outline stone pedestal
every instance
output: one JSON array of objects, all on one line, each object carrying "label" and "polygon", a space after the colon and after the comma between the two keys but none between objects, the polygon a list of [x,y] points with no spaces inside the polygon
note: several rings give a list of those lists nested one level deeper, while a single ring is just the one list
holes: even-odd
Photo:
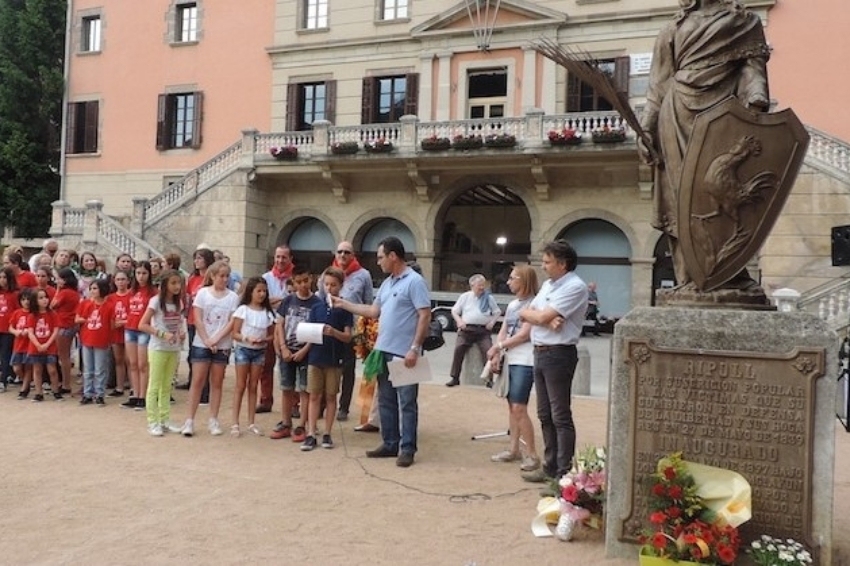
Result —
[{"label": "stone pedestal", "polygon": [[809,548],[818,564],[829,566],[833,563],[832,520],[836,378],[838,370],[838,338],[823,321],[807,313],[708,309],[640,307],[634,310],[616,324],[612,345],[613,361],[610,388],[608,443],[609,494],[606,505],[606,554],[635,559],[638,551],[636,536],[647,526],[645,477],[654,471],[658,458],[680,450],[686,460],[738,471],[752,486],[753,518],[740,527],[745,542],[762,534],[799,540]]},{"label": "stone pedestal", "polygon": [[468,351],[463,362],[461,374],[459,377],[462,385],[484,385],[485,381],[481,379],[481,375],[485,362],[484,358],[477,346],[472,346]]},{"label": "stone pedestal", "polygon": [[591,393],[591,357],[587,347],[580,344],[577,346],[578,360],[573,379],[571,393],[575,395],[589,396]]}]

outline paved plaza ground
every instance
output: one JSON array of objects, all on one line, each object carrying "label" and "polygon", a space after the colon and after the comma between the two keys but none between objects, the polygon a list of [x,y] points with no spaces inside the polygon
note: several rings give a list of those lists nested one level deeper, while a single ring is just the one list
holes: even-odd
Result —
[{"label": "paved plaza ground", "polygon": [[[491,464],[488,456],[506,447],[505,437],[471,441],[473,435],[506,429],[505,403],[483,387],[445,388],[445,373],[421,388],[419,453],[410,469],[397,468],[393,460],[366,460],[363,452],[379,445],[378,435],[352,432],[356,421],[343,423],[335,433],[336,449],[302,453],[293,442],[262,437],[211,437],[201,425],[195,438],[147,436],[144,413],[122,410],[115,401],[104,408],[80,407],[75,401],[34,403],[15,400],[15,388],[0,396],[0,445],[4,447],[1,469],[5,480],[0,496],[0,564],[231,564],[244,563],[313,564],[558,565],[568,564],[624,566],[637,561],[605,559],[601,534],[590,531],[573,543],[534,538],[529,528],[538,498],[537,487],[522,482],[515,464]],[[836,428],[835,540],[846,565],[850,546],[850,435]],[[607,399],[597,397],[574,399],[579,446],[606,442]],[[607,364],[607,339],[588,340],[595,364]],[[229,429],[230,390],[234,371],[229,367],[222,422]],[[179,422],[185,415],[185,392],[178,391],[172,419]],[[449,346],[432,358],[438,374],[450,351]],[[257,421],[268,432],[279,416],[266,414]],[[200,407],[198,422],[204,424],[208,408]]]}]

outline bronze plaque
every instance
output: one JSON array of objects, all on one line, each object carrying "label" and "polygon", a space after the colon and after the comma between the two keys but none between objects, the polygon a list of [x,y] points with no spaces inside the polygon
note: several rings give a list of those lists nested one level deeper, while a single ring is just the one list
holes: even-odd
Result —
[{"label": "bronze plaque", "polygon": [[815,382],[825,372],[825,353],[823,349],[799,349],[787,354],[671,349],[659,348],[644,340],[628,340],[624,358],[631,367],[631,432],[629,461],[632,467],[627,506],[618,536],[623,542],[636,542],[648,516],[646,493],[647,478],[654,470],[658,460],[669,453],[681,451],[686,460],[736,471],[746,478],[752,487],[753,516],[740,530],[746,541],[764,534],[801,541],[811,549],[817,548],[811,527],[812,505],[812,455],[815,396]]}]

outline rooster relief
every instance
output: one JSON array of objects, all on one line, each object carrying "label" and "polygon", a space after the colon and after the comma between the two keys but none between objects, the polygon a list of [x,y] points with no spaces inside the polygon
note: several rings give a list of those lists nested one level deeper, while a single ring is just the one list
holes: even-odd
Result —
[{"label": "rooster relief", "polygon": [[[778,188],[779,178],[774,172],[768,170],[760,172],[745,180],[739,178],[738,170],[747,160],[760,156],[763,144],[753,135],[747,135],[740,138],[728,151],[717,156],[710,164],[703,179],[702,192],[714,208],[710,213],[690,215],[700,222],[692,222],[693,233],[703,249],[705,274],[711,274],[716,267],[746,244],[752,235],[752,230],[742,224],[741,217],[742,208],[765,198],[765,193],[774,191]],[[718,217],[728,218],[732,224],[732,232],[716,252],[715,235],[723,239],[724,234],[717,234],[717,227],[711,229],[708,221]]]}]

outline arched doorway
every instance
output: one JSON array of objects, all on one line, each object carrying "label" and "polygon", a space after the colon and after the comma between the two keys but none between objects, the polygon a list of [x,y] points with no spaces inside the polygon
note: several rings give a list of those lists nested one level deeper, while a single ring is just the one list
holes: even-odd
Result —
[{"label": "arched doorway", "polygon": [[632,252],[630,243],[624,233],[612,223],[598,219],[586,219],[574,223],[561,232],[558,237],[568,240],[576,251],[579,259],[576,273],[587,283],[596,282],[601,314],[609,318],[620,318],[633,308],[631,302],[632,269],[630,259]]},{"label": "arched doorway", "polygon": [[438,224],[437,232],[442,234],[438,257],[440,278],[436,285],[438,290],[460,292],[468,290],[468,279],[472,274],[481,273],[490,280],[493,292],[508,293],[507,278],[513,265],[528,262],[531,251],[530,235],[531,221],[524,201],[507,187],[495,184],[485,183],[474,186],[458,195],[447,208],[442,218],[442,228]]},{"label": "arched doorway", "polygon": [[336,243],[330,229],[321,221],[313,217],[302,217],[291,222],[281,233],[289,232],[288,238],[278,237],[278,245],[285,243],[292,250],[296,265],[307,266],[311,273],[317,275],[321,273],[331,264]]},{"label": "arched doorway", "polygon": [[651,303],[654,307],[656,299],[656,290],[664,288],[670,288],[674,287],[676,283],[672,255],[669,245],[668,236],[663,233],[659,238],[654,249],[654,254],[655,261],[653,265],[653,269]]},{"label": "arched doorway", "polygon": [[377,265],[377,249],[380,242],[388,236],[394,236],[400,239],[404,246],[408,262],[415,259],[416,245],[415,237],[407,225],[397,219],[384,217],[376,219],[366,225],[361,232],[362,236],[358,237],[360,241],[359,246],[355,241],[355,248],[360,250],[358,255],[361,265],[371,272],[374,287],[380,286],[386,276]]}]

